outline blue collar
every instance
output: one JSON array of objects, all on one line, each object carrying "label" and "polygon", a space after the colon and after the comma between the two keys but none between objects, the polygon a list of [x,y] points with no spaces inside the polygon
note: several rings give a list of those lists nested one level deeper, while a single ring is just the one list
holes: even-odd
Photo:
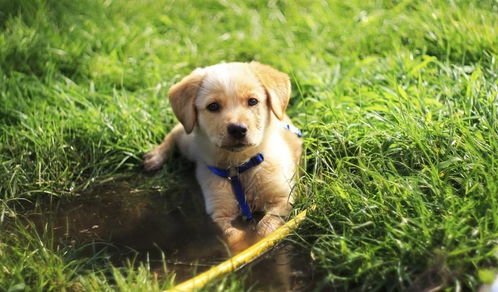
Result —
[{"label": "blue collar", "polygon": [[244,191],[239,178],[239,175],[248,170],[258,165],[264,161],[264,156],[260,152],[254,156],[248,161],[237,167],[226,169],[219,168],[212,166],[207,166],[212,173],[220,177],[228,179],[230,182],[237,201],[242,212],[242,214],[245,220],[252,220],[253,216],[251,211],[248,205],[246,200]]},{"label": "blue collar", "polygon": [[[239,175],[248,170],[260,164],[264,161],[264,156],[260,152],[254,156],[248,161],[237,167],[233,167],[228,169],[217,168],[217,167],[207,165],[208,169],[214,174],[218,176],[229,180],[230,182],[237,201],[242,212],[242,214],[245,220],[252,220],[253,216],[251,211],[248,205],[246,200],[244,191],[239,178]],[[281,123],[282,127],[290,131],[295,134],[299,137],[302,137],[302,132],[296,127],[290,124],[286,123]]]}]

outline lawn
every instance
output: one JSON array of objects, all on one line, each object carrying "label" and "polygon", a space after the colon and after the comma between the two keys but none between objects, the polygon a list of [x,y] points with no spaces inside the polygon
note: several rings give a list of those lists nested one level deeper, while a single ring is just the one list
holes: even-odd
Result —
[{"label": "lawn", "polygon": [[[490,0],[476,1],[241,1],[140,1],[0,0],[0,290],[151,291],[170,287],[174,276],[171,272],[157,278],[146,260],[131,258],[125,265],[109,260],[106,254],[81,252],[93,243],[74,245],[59,242],[48,232],[41,232],[21,218],[27,209],[83,194],[101,181],[142,175],[142,155],[159,143],[176,121],[166,97],[168,88],[195,68],[222,62],[259,60],[291,75],[293,91],[288,113],[304,133],[305,151],[298,185],[296,211],[314,203],[317,207],[292,239],[311,256],[316,289],[351,290],[474,290],[492,279],[498,270],[498,2]],[[189,171],[177,158],[149,180],[167,190]],[[232,274],[209,288],[220,291],[249,289]]]}]

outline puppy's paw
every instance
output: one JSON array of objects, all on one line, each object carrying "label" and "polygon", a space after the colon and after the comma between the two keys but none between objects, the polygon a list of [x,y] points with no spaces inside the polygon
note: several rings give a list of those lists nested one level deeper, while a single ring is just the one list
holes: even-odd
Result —
[{"label": "puppy's paw", "polygon": [[224,231],[224,235],[228,245],[232,254],[237,254],[249,247],[251,243],[245,232],[236,228],[232,227],[230,227]]},{"label": "puppy's paw", "polygon": [[157,147],[151,151],[144,156],[144,169],[147,171],[154,171],[160,168],[164,163],[166,158],[166,155],[163,150],[159,147]]},{"label": "puppy's paw", "polygon": [[234,227],[230,227],[227,229],[223,231],[224,235],[228,243],[229,244],[235,242],[241,241],[244,237],[245,236],[245,232],[241,230]]},{"label": "puppy's paw", "polygon": [[256,227],[256,232],[259,240],[260,239],[265,237],[284,224],[284,220],[278,216],[274,216],[268,214],[263,217],[258,223]]}]

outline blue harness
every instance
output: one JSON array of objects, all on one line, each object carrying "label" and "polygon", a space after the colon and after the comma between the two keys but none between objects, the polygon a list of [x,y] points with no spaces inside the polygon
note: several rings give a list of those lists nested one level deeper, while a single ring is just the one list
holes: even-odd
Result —
[{"label": "blue harness", "polygon": [[[264,157],[262,153],[259,153],[254,156],[248,161],[237,167],[233,167],[228,169],[217,168],[217,167],[207,165],[208,169],[214,174],[218,176],[229,180],[230,182],[237,201],[241,210],[244,220],[253,220],[253,215],[247,203],[245,196],[244,190],[240,181],[239,175],[252,168],[260,164],[264,161]],[[302,137],[302,133],[299,129],[289,124],[282,124],[283,128],[288,130],[297,135],[298,137]]]}]

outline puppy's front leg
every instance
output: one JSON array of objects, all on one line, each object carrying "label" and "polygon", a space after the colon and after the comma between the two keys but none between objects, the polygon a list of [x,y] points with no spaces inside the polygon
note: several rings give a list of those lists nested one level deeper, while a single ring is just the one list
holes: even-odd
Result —
[{"label": "puppy's front leg", "polygon": [[157,146],[151,151],[144,156],[144,169],[147,171],[153,171],[159,169],[164,163],[169,154],[173,151],[174,145],[178,143],[182,135],[186,135],[183,126],[180,124],[178,124],[168,133],[161,144]]},{"label": "puppy's front leg", "polygon": [[284,199],[279,202],[271,204],[267,209],[266,213],[262,219],[258,222],[256,230],[258,239],[265,237],[285,223],[285,217],[289,215],[291,208],[291,206],[288,199]]},{"label": "puppy's front leg", "polygon": [[232,225],[233,217],[219,217],[213,216],[213,221],[220,227],[223,232],[224,237],[232,254],[237,254],[246,249],[253,243],[252,239],[246,231],[237,228]]},{"label": "puppy's front leg", "polygon": [[214,213],[212,217],[213,221],[219,226],[222,231],[225,238],[230,246],[240,241],[244,238],[245,232],[242,230],[235,228],[232,223],[233,219],[233,216],[227,217],[229,216],[221,216],[215,213]]}]

